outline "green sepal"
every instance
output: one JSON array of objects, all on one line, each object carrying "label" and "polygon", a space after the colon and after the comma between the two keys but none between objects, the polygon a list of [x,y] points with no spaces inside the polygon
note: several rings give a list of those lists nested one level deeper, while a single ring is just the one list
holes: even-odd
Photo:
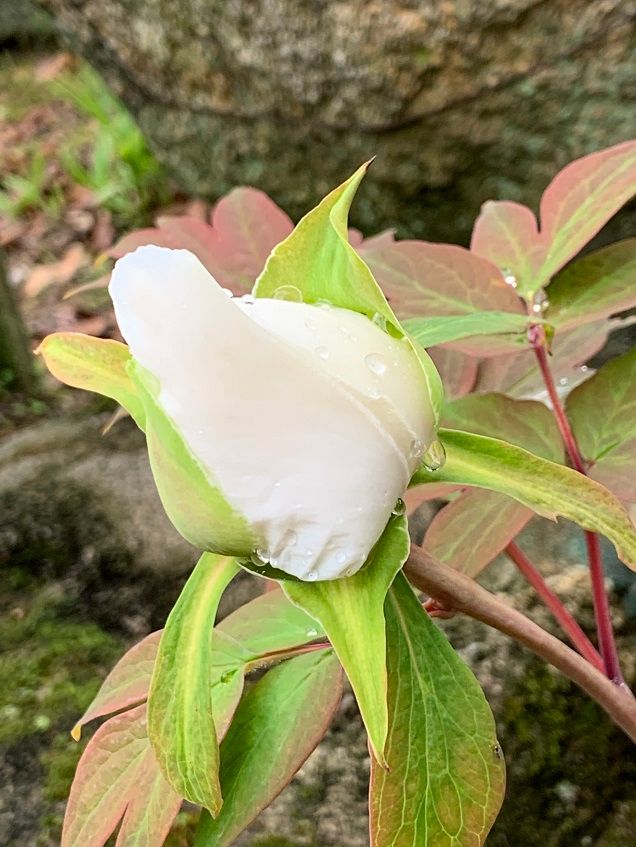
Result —
[{"label": "green sepal", "polygon": [[47,336],[35,352],[42,356],[49,371],[58,379],[67,385],[97,393],[115,400],[130,414],[141,429],[145,429],[145,415],[142,401],[127,371],[128,365],[132,359],[127,346],[114,340],[97,338],[79,333],[63,332]]},{"label": "green sepal", "polygon": [[291,601],[320,623],[344,668],[353,688],[375,757],[381,764],[385,765],[384,750],[388,728],[386,650],[384,602],[389,587],[408,556],[410,545],[406,516],[392,516],[383,534],[372,550],[364,566],[353,576],[336,580],[315,582],[281,581],[283,589]]},{"label": "green sepal", "polygon": [[306,304],[326,303],[363,314],[395,338],[406,338],[419,359],[437,421],[443,404],[443,387],[438,373],[428,354],[407,336],[366,263],[348,241],[348,216],[351,203],[370,163],[365,163],[346,181],[327,195],[316,207],[303,217],[290,235],[274,248],[253,289],[253,296],[267,298],[284,297],[287,290],[294,290]]},{"label": "green sepal", "polygon": [[134,360],[130,361],[128,372],[143,403],[149,459],[157,488],[166,513],[179,532],[191,543],[200,549],[232,556],[247,556],[257,547],[258,541],[246,519],[230,505],[208,471],[204,469],[191,452],[185,441],[157,401],[155,380]]}]

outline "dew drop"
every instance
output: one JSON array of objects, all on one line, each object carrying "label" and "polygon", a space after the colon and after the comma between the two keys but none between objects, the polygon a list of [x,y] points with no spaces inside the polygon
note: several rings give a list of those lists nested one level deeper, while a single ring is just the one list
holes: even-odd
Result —
[{"label": "dew drop", "polygon": [[559,383],[561,386],[565,386],[568,384],[568,380],[567,377],[562,377],[561,379],[560,377]]},{"label": "dew drop", "polygon": [[346,551],[339,551],[336,556],[336,561],[338,565],[344,565],[348,558],[348,556]]},{"label": "dew drop", "polygon": [[220,684],[228,684],[232,679],[235,674],[234,670],[228,670],[221,675],[220,680]]},{"label": "dew drop", "polygon": [[324,346],[320,346],[315,348],[315,352],[319,357],[321,359],[326,361],[329,357],[329,350]]},{"label": "dew drop", "polygon": [[405,514],[406,508],[405,502],[400,498],[396,502],[392,510],[392,514],[396,516],[400,516]]},{"label": "dew drop", "polygon": [[287,546],[293,546],[297,543],[298,539],[297,533],[293,530],[289,530],[286,535],[285,540]]},{"label": "dew drop", "polygon": [[255,552],[261,564],[268,564],[270,561],[270,552],[265,548],[257,548]]},{"label": "dew drop", "polygon": [[373,385],[370,389],[368,393],[371,398],[376,400],[381,398],[382,394],[382,393],[377,385]]},{"label": "dew drop", "polygon": [[385,316],[377,312],[373,314],[371,321],[383,331],[386,332],[387,328],[387,320]]},{"label": "dew drop", "polygon": [[306,579],[306,581],[310,581],[311,582],[316,581],[317,577],[317,572],[313,571],[311,571],[307,574]]},{"label": "dew drop", "polygon": [[507,267],[503,267],[501,270],[505,283],[513,288],[517,288],[517,280],[511,269]]},{"label": "dew drop", "polygon": [[410,459],[414,460],[418,460],[421,458],[423,451],[423,446],[422,442],[418,439],[411,440],[410,449]]},{"label": "dew drop", "polygon": [[580,368],[580,372],[583,373],[589,372],[587,371],[589,370],[588,366],[584,365],[583,364]]},{"label": "dew drop", "polygon": [[318,630],[314,628],[307,628],[305,632],[307,638],[316,638],[318,635]]},{"label": "dew drop", "polygon": [[374,374],[379,376],[385,373],[387,366],[386,362],[382,356],[374,353],[375,354],[370,354],[365,357],[365,363],[368,369]]},{"label": "dew drop", "polygon": [[249,294],[244,294],[240,299],[241,302],[246,305],[252,305],[256,302],[254,297],[253,296]]},{"label": "dew drop", "polygon": [[273,299],[294,302],[303,302],[302,292],[295,286],[286,284],[278,287],[273,294]]},{"label": "dew drop", "polygon": [[438,470],[444,465],[446,458],[445,450],[443,444],[438,440],[434,440],[422,456],[422,462],[425,468],[432,472]]}]

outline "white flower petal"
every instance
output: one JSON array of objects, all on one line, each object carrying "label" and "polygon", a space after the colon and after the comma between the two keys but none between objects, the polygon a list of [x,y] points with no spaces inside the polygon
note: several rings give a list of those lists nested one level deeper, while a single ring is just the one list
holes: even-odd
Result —
[{"label": "white flower petal", "polygon": [[[272,565],[303,579],[332,579],[358,570],[384,528],[396,499],[404,492],[410,474],[408,466],[376,416],[330,373],[308,365],[306,349],[280,340],[248,316],[249,308],[237,308],[195,257],[187,251],[146,246],[118,261],[109,286],[120,328],[136,360],[159,381],[159,401],[214,484],[220,488],[231,505],[243,514],[254,528]],[[358,378],[353,369],[342,378],[345,384]]]}]

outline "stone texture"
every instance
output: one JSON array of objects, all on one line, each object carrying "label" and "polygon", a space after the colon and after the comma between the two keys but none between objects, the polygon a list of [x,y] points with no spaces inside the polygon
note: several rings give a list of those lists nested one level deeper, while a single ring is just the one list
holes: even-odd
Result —
[{"label": "stone texture", "polygon": [[215,198],[237,184],[254,184],[264,189],[296,217],[367,157],[378,156],[356,206],[355,222],[367,231],[394,224],[403,232],[435,239],[465,239],[482,200],[501,197],[533,203],[555,171],[576,157],[635,135],[636,71],[634,29],[636,3],[630,0],[506,0],[484,3],[473,0],[94,0],[43,0],[75,47],[100,68],[137,117],[154,150],[189,190]]}]

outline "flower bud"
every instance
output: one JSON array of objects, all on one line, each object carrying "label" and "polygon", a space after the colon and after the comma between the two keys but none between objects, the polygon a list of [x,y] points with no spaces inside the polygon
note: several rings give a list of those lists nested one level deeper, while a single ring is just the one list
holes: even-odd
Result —
[{"label": "flower bud", "polygon": [[154,475],[168,514],[184,536],[203,549],[219,550],[223,545],[213,527],[197,519],[203,490],[189,483],[165,433],[176,432],[213,494],[228,506],[227,520],[238,522],[237,549],[220,551],[246,555],[256,551],[261,561],[304,580],[325,580],[353,574],[362,566],[419,463],[423,451],[435,438],[435,422],[427,385],[414,351],[406,340],[394,338],[364,315],[323,304],[314,305],[277,299],[234,298],[217,284],[193,253],[147,245],[117,261],[109,287],[119,326],[133,356],[135,376],[150,400],[171,425],[153,429],[151,455]]}]

